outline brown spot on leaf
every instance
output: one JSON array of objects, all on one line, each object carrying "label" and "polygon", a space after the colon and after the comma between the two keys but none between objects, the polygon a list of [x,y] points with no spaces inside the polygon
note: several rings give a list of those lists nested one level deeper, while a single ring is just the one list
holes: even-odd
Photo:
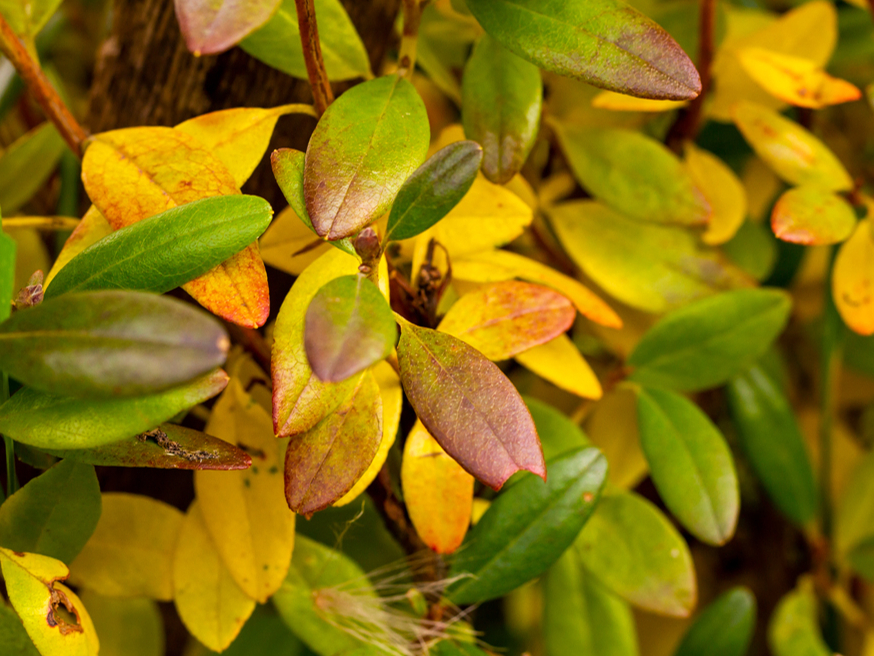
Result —
[{"label": "brown spot on leaf", "polygon": [[[62,635],[68,635],[72,633],[82,633],[83,629],[81,625],[81,621],[77,610],[63,591],[54,588],[54,581],[49,588],[51,603],[51,607],[46,617],[47,623],[50,627],[57,627]],[[71,623],[65,620],[60,613],[64,610],[75,616],[75,623]]]}]

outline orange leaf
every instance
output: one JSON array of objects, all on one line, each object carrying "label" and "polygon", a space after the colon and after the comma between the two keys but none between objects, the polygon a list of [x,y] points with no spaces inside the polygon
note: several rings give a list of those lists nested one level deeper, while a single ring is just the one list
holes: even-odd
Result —
[{"label": "orange leaf", "polygon": [[832,292],[835,303],[840,314],[847,326],[857,333],[864,335],[874,335],[874,238],[870,218],[858,223],[852,236],[839,249],[834,265],[832,280]]},{"label": "orange leaf", "polygon": [[473,498],[474,478],[449,456],[444,451],[421,423],[417,422],[408,436],[405,445],[401,471],[401,479],[404,497],[412,522],[423,541],[433,550],[442,554],[452,553],[460,546],[470,524]]},{"label": "orange leaf", "polygon": [[[82,179],[89,196],[115,230],[179,205],[210,196],[240,193],[233,176],[222,163],[193,137],[173,128],[140,127],[112,131],[96,135],[88,147],[83,162]],[[255,243],[205,274],[182,287],[208,310],[232,322],[249,327],[262,326],[270,312],[266,272]]]}]

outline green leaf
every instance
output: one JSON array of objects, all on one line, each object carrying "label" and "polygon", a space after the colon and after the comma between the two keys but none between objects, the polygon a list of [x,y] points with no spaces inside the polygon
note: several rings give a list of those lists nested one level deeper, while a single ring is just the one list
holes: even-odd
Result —
[{"label": "green leaf", "polygon": [[298,534],[295,538],[295,547],[288,575],[281,588],[272,598],[280,616],[292,632],[305,642],[307,646],[321,656],[332,656],[353,651],[363,645],[340,627],[355,623],[360,630],[366,630],[366,618],[349,615],[366,607],[372,610],[376,594],[362,569],[344,554]]},{"label": "green leaf", "polygon": [[858,463],[853,470],[837,509],[835,520],[835,548],[840,557],[848,561],[856,571],[869,580],[874,580],[874,453],[868,453]]},{"label": "green leaf", "polygon": [[39,652],[34,645],[27,633],[21,621],[13,610],[4,604],[0,604],[0,644],[4,645],[4,650],[8,650],[8,656],[40,656]]},{"label": "green leaf", "polygon": [[707,416],[693,403],[681,396],[670,391],[654,389],[641,389],[638,393],[638,417],[641,445],[649,465],[652,478],[664,503],[686,528],[704,542],[715,545],[722,545],[731,538],[736,527],[740,505],[738,482],[732,457],[724,438]]},{"label": "green leaf", "polygon": [[767,350],[786,325],[791,308],[791,299],[786,292],[776,289],[748,289],[732,291],[698,301],[674,312],[661,320],[645,334],[628,358],[628,364],[635,368],[631,379],[646,385],[661,386],[683,391],[694,391],[715,387],[747,369]]},{"label": "green leaf", "polygon": [[102,291],[66,295],[17,313],[0,325],[0,368],[27,385],[44,392],[88,398],[106,398],[154,393],[188,381],[224,363],[230,341],[223,327],[212,317],[178,300],[138,292]]},{"label": "green leaf", "polygon": [[532,416],[543,449],[545,460],[550,461],[569,451],[592,445],[590,441],[581,428],[564,414],[549,404],[534,398],[524,397],[525,402]]},{"label": "green leaf", "polygon": [[[282,148],[274,151],[271,156],[271,164],[274,175],[280,188],[293,211],[308,228],[317,236],[307,211],[304,195],[304,185],[305,153],[289,148]],[[357,257],[352,240],[347,238],[327,242],[347,253]]]},{"label": "green leaf", "polygon": [[60,270],[46,290],[46,299],[66,293],[105,289],[122,289],[146,291],[161,294],[184,284],[214,268],[257,239],[269,226],[273,212],[266,200],[254,196],[230,195],[206,198],[176,207],[115,231],[78,254]]},{"label": "green leaf", "polygon": [[768,642],[774,656],[833,656],[832,650],[825,644],[819,627],[818,618],[817,600],[811,579],[803,578],[797,588],[783,597],[772,615],[768,628]]},{"label": "green leaf", "polygon": [[518,55],[547,70],[587,82],[596,86],[640,97],[681,100],[694,98],[701,92],[701,81],[693,64],[672,38],[652,20],[618,0],[467,0],[471,12],[489,34]]},{"label": "green leaf", "polygon": [[[367,51],[340,0],[314,0],[314,6],[318,22],[321,50],[329,80],[339,81],[360,77],[370,77],[371,73]],[[294,0],[283,0],[273,17],[261,28],[238,43],[247,53],[267,64],[297,78],[308,79]]]},{"label": "green leaf", "polygon": [[845,240],[851,235],[856,225],[856,216],[851,206],[844,199],[830,191],[817,186],[808,184],[793,188],[785,192],[778,200],[772,211],[771,224],[775,235],[784,241],[809,245],[834,244]]},{"label": "green leaf", "polygon": [[635,308],[656,313],[661,313],[722,290],[749,285],[751,281],[746,275],[731,265],[719,251],[702,245],[698,236],[688,229],[636,221],[593,201],[572,201],[550,208],[549,214],[559,239],[575,263],[602,288],[617,299]]},{"label": "green leaf", "polygon": [[527,476],[498,497],[469,534],[466,547],[459,552],[451,567],[450,576],[471,573],[471,577],[462,579],[448,590],[448,597],[456,604],[477,603],[502,596],[546,571],[573,542],[595,508],[607,475],[607,461],[596,448],[590,447],[565,454],[549,464],[549,476],[546,483],[533,476]]},{"label": "green leaf", "polygon": [[[455,642],[448,640],[443,640],[431,647],[430,656],[488,656],[488,654],[473,644],[461,642]],[[356,652],[355,656],[358,656]]]},{"label": "green leaf", "polygon": [[570,549],[551,567],[545,579],[543,622],[547,656],[564,656],[572,654],[589,654],[601,656],[638,656],[637,636],[633,616],[628,604],[605,588],[592,576],[583,571],[576,550]]},{"label": "green leaf", "polygon": [[622,129],[555,124],[555,129],[575,177],[595,198],[630,218],[657,223],[674,223],[688,225],[699,225],[708,221],[712,210],[701,191],[696,187],[690,174],[677,157],[661,143],[641,133]]},{"label": "green leaf", "polygon": [[344,403],[313,428],[292,440],[286,453],[285,468],[285,492],[289,507],[296,513],[308,516],[327,507],[345,495],[366,470],[376,455],[382,435],[382,401],[374,376],[369,372],[363,376]]},{"label": "green leaf", "polygon": [[17,139],[0,157],[0,207],[6,216],[13,214],[44,186],[48,178],[56,167],[66,147],[64,140],[51,123],[46,122]]},{"label": "green leaf", "polygon": [[0,228],[0,322],[5,321],[11,314],[11,303],[15,293],[16,255],[16,242]]},{"label": "green leaf", "polygon": [[223,371],[217,370],[184,385],[156,394],[135,398],[86,401],[79,399],[51,395],[29,388],[21,389],[0,407],[0,432],[26,444],[46,449],[88,448],[107,444],[139,434],[216,395],[227,385],[228,377]]},{"label": "green leaf", "polygon": [[100,640],[100,656],[165,656],[165,633],[160,609],[154,600],[143,598],[122,599],[102,596],[85,589],[82,594],[83,602],[87,607]]},{"label": "green leaf", "polygon": [[308,360],[314,372],[323,382],[340,382],[383,360],[393,351],[397,338],[397,328],[392,311],[385,298],[375,284],[361,274],[335,278],[324,285],[311,300],[306,312],[304,342]]},{"label": "green leaf", "polygon": [[756,365],[731,381],[727,387],[730,413],[737,426],[739,441],[757,476],[780,511],[798,525],[806,525],[815,517],[817,506],[817,491],[813,471],[803,438],[792,408],[782,392],[760,366]]},{"label": "green leaf", "polygon": [[210,0],[176,0],[175,9],[180,28],[189,50],[197,56],[220,53],[235,45],[246,36],[266,23],[279,7],[281,0],[214,1]]},{"label": "green leaf", "polygon": [[542,452],[532,419],[516,389],[499,368],[470,346],[447,334],[403,322],[397,349],[401,380],[408,399],[428,431],[448,454],[470,473],[494,489],[499,489],[515,471],[526,470],[545,478],[546,472]]},{"label": "green leaf", "polygon": [[307,210],[317,234],[330,240],[348,237],[356,233],[388,210],[402,184],[424,159],[428,149],[430,130],[424,104],[411,83],[396,75],[389,75],[353,87],[332,104],[321,118],[310,140],[307,150],[304,177],[304,188]]},{"label": "green leaf", "polygon": [[408,239],[417,236],[438,222],[458,204],[473,184],[483,157],[483,150],[477,143],[470,141],[460,141],[444,147],[413,172],[400,189],[392,207],[383,241]]},{"label": "green leaf", "polygon": [[233,470],[246,469],[251,466],[252,460],[248,453],[223,440],[199,431],[169,423],[165,423],[141,435],[126,438],[106,445],[83,449],[46,449],[53,455],[73,461],[99,466],[159,468],[166,469],[215,470]]},{"label": "green leaf", "polygon": [[37,553],[57,559],[69,564],[79,553],[96,527],[101,511],[100,489],[93,466],[64,460],[29,482],[6,500],[0,508],[0,545],[15,551]]},{"label": "green leaf", "polygon": [[770,276],[777,261],[777,241],[768,226],[751,220],[746,220],[740,227],[732,239],[722,245],[722,249],[725,254],[735,265],[758,281],[764,281]]},{"label": "green leaf", "polygon": [[503,185],[520,171],[534,144],[539,129],[543,95],[543,86],[538,68],[504,48],[486,33],[476,45],[464,71],[462,90],[462,119],[465,135],[483,146],[483,172],[490,181]]},{"label": "green leaf", "polygon": [[704,609],[686,633],[673,656],[699,656],[703,654],[710,656],[745,656],[753,636],[756,622],[756,599],[746,587],[736,587],[724,593]]},{"label": "green leaf", "polygon": [[686,543],[671,523],[652,503],[633,492],[616,492],[602,497],[594,513],[580,534],[574,546],[585,569],[609,589],[632,604],[646,610],[672,616],[687,617],[696,604],[697,586],[692,560]]}]

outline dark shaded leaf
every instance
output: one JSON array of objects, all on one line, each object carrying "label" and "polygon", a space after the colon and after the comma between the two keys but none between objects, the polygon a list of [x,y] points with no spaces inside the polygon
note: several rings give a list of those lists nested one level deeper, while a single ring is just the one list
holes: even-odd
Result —
[{"label": "dark shaded leaf", "polygon": [[753,636],[756,620],[756,599],[746,587],[736,587],[724,593],[704,609],[684,636],[673,656],[699,656],[704,653],[710,656],[745,656]]},{"label": "dark shaded leaf", "polygon": [[599,87],[645,98],[685,100],[696,97],[701,91],[700,78],[692,62],[671,37],[652,20],[618,0],[590,0],[570,2],[566,0],[467,0],[471,12],[489,34],[518,55],[547,70],[585,81]]},{"label": "dark shaded leaf", "polygon": [[397,348],[401,379],[406,394],[421,421],[443,449],[469,472],[486,484],[498,490],[515,471],[528,470],[546,479],[545,464],[533,420],[514,386],[497,367],[476,350],[450,335],[404,322],[401,326],[401,337]]},{"label": "dark shaded leaf", "polygon": [[213,317],[178,300],[137,292],[101,291],[64,295],[18,313],[0,325],[0,367],[27,385],[44,392],[88,398],[105,398],[140,395],[162,391],[185,382],[216,368],[224,362],[229,346],[229,339],[223,327]]},{"label": "dark shaded leaf", "polygon": [[10,656],[41,656],[25,630],[21,621],[13,609],[4,605],[0,605],[0,644],[4,645],[4,649],[9,650]]},{"label": "dark shaded leaf", "polygon": [[448,597],[456,604],[478,603],[504,595],[547,570],[573,542],[595,508],[607,475],[607,461],[597,449],[590,447],[565,454],[550,463],[547,484],[533,476],[525,477],[497,498],[469,534],[466,548],[460,551],[452,564],[450,576],[471,573],[471,577],[462,579],[448,590]]},{"label": "dark shaded leaf", "polygon": [[436,153],[410,175],[400,189],[392,207],[383,241],[408,239],[420,234],[438,222],[458,204],[473,184],[483,157],[483,151],[479,144],[472,141],[459,141],[445,147]]},{"label": "dark shaded leaf", "polygon": [[353,87],[332,104],[321,118],[307,148],[304,178],[304,190],[308,214],[317,233],[326,239],[333,240],[351,236],[387,211],[401,186],[425,158],[429,141],[430,130],[424,104],[411,83],[396,75],[389,75]]},{"label": "dark shaded leaf", "polygon": [[197,56],[220,53],[235,45],[247,35],[260,27],[269,20],[280,4],[282,0],[221,0],[217,2],[209,0],[175,0],[175,9],[180,28],[189,50]]}]

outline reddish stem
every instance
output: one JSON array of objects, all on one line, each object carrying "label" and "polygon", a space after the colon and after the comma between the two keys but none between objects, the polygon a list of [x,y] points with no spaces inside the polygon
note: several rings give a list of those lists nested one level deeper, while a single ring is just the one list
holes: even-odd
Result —
[{"label": "reddish stem", "polygon": [[314,99],[314,105],[318,115],[322,115],[334,99],[322,56],[315,11],[313,0],[295,0],[305,64]]}]

